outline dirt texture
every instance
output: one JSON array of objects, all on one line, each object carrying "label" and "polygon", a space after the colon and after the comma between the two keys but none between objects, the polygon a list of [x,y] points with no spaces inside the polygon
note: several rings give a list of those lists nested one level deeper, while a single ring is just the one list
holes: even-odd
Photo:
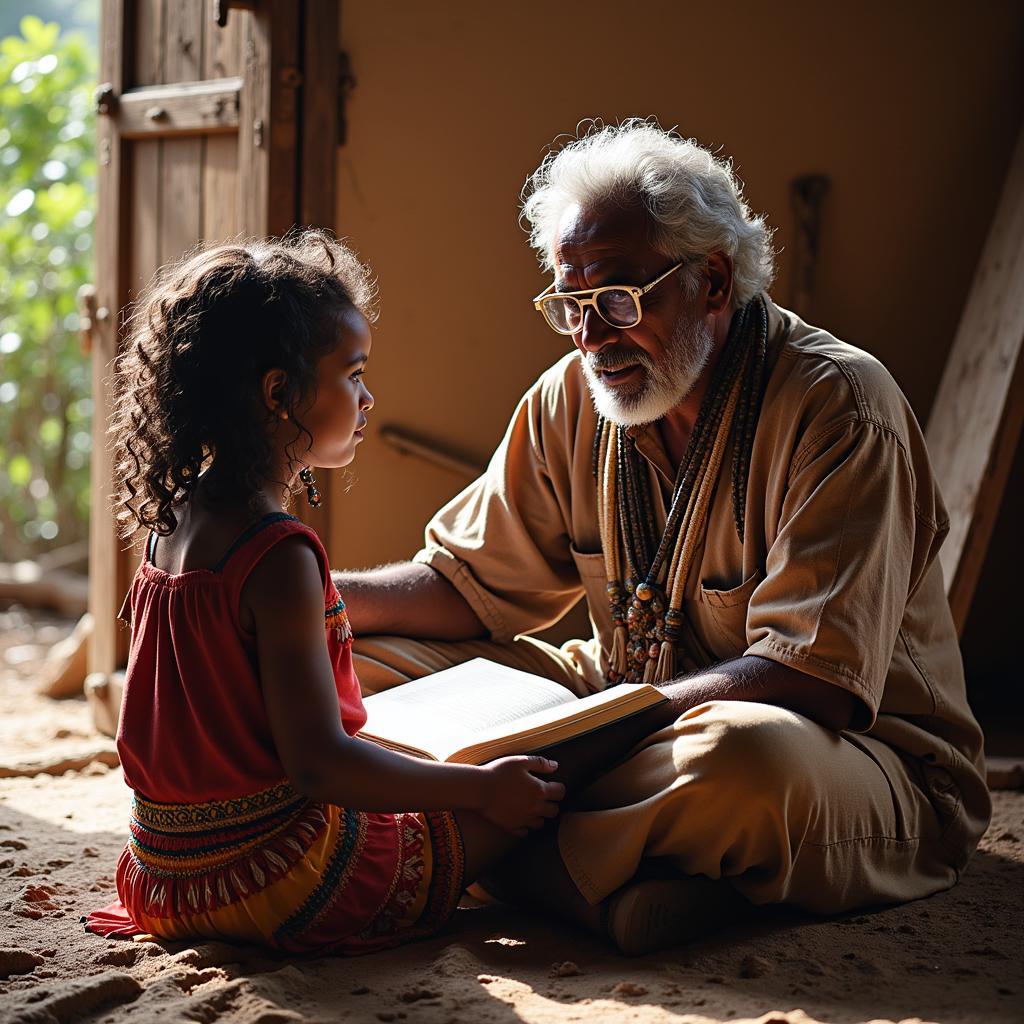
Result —
[{"label": "dirt texture", "polygon": [[598,937],[500,906],[461,909],[446,932],[435,939],[369,957],[280,958],[254,948],[216,942],[182,943],[110,941],[85,933],[79,917],[113,898],[113,869],[126,835],[129,794],[109,755],[112,743],[92,732],[84,700],[54,701],[35,695],[33,679],[48,646],[68,633],[73,623],[0,608],[0,767],[7,769],[0,781],[0,1020],[16,1022],[244,1022],[248,1023],[402,1021],[426,1024],[559,1024],[572,1021],[709,1024],[725,1022],[862,1024],[875,1021],[1016,1022],[1024,1019],[1024,898],[1024,792],[997,792],[994,821],[962,882],[953,890],[913,904],[824,920],[777,908],[762,910],[754,919],[685,946],[634,959],[623,958]]}]

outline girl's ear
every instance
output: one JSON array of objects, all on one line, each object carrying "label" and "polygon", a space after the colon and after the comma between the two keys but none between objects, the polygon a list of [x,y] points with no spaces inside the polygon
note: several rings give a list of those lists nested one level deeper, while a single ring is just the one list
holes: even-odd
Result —
[{"label": "girl's ear", "polygon": [[287,382],[287,376],[284,370],[275,368],[266,371],[261,380],[261,397],[266,407],[272,415],[285,419],[288,415],[287,409],[282,406],[280,398]]}]

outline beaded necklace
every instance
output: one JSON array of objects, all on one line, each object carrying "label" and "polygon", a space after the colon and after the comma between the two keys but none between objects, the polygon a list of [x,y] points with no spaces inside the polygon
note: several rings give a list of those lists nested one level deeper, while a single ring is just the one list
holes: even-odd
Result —
[{"label": "beaded necklace", "polygon": [[732,439],[732,510],[738,537],[743,542],[746,486],[763,385],[767,334],[767,307],[760,295],[734,314],[727,340],[703,400],[678,472],[664,529],[658,538],[648,472],[625,428],[599,416],[594,448],[594,471],[597,482],[599,531],[606,564],[607,589],[614,632],[608,675],[610,682],[667,682],[675,676],[676,649],[683,624],[682,600],[693,558],[704,533],[708,513],[726,449]]}]

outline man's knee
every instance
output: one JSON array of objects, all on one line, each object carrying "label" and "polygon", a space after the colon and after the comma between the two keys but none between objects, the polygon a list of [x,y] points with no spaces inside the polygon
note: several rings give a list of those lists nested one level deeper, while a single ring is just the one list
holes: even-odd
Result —
[{"label": "man's knee", "polygon": [[797,713],[771,705],[742,701],[712,701],[697,707],[682,716],[675,724],[672,750],[676,768],[680,775],[698,778],[713,786],[723,799],[731,794],[746,801],[757,794],[770,801],[783,800],[798,787],[813,784],[823,755],[830,744],[841,742],[836,735]]}]

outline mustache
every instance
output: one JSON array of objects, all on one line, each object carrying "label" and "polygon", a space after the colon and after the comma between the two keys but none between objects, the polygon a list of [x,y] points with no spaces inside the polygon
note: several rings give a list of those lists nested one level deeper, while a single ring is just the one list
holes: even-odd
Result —
[{"label": "mustache", "polygon": [[637,365],[649,370],[652,366],[652,359],[644,352],[634,352],[623,359],[623,354],[602,350],[598,352],[588,353],[586,357],[587,364],[594,372],[613,372]]}]

